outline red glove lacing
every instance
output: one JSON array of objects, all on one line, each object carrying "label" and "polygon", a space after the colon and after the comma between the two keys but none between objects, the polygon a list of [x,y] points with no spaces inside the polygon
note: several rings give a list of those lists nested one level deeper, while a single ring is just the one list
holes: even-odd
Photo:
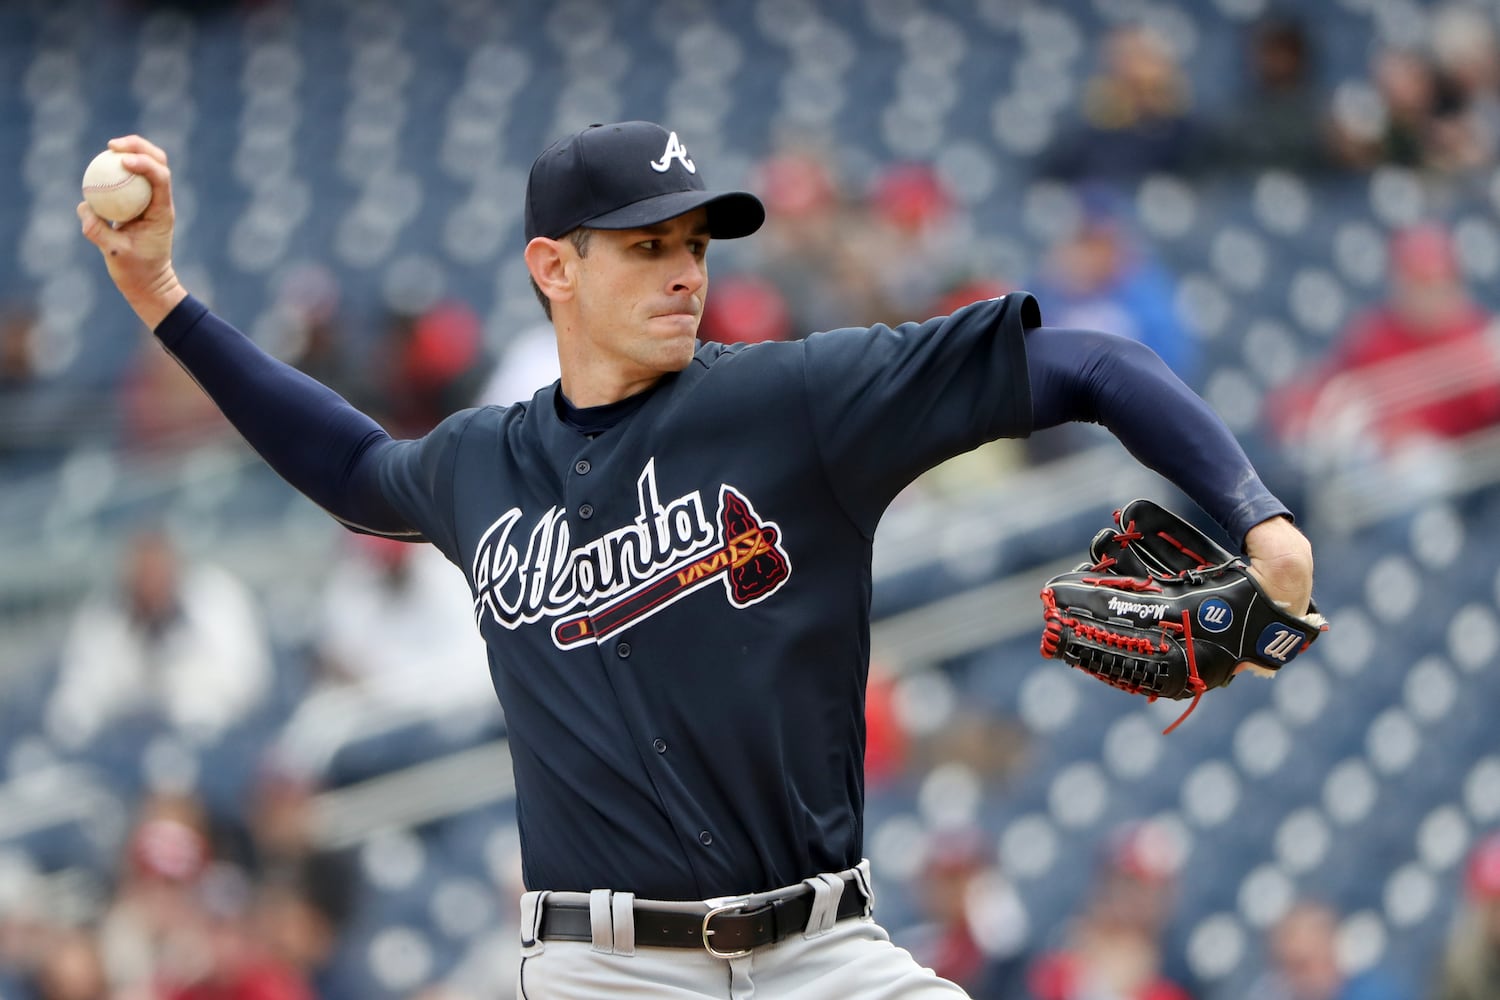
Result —
[{"label": "red glove lacing", "polygon": [[[1143,637],[1128,636],[1064,615],[1058,610],[1054,593],[1049,586],[1040,593],[1044,606],[1044,630],[1040,645],[1041,655],[1055,659],[1065,627],[1079,637],[1127,652],[1148,655],[1169,652],[1170,646],[1164,637],[1159,644]],[[1194,695],[1191,705],[1162,733],[1168,735],[1193,713],[1207,688],[1197,670],[1190,611],[1183,610],[1181,626],[1174,622],[1162,622],[1162,630],[1182,631],[1188,672],[1187,685]],[[1152,582],[1125,578],[1111,578],[1110,580],[1088,581],[1129,590],[1160,590]],[[1158,699],[1156,693],[1144,692],[1140,685],[1098,674],[1092,674],[1106,683],[1132,694],[1144,694],[1151,703]]]}]

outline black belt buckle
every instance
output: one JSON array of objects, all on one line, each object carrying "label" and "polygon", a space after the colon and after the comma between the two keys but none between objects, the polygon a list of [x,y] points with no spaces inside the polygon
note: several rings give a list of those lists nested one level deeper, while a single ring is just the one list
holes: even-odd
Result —
[{"label": "black belt buckle", "polygon": [[701,927],[701,937],[704,948],[711,956],[726,960],[747,956],[751,954],[750,948],[733,951],[720,951],[715,948],[710,939],[716,933],[709,925],[713,918],[722,914],[736,912],[745,912],[749,897],[722,897],[707,901],[709,908],[704,916]]}]

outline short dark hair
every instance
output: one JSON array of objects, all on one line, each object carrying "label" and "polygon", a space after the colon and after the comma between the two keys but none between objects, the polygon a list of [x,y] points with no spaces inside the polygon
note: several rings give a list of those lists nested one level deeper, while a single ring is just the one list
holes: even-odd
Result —
[{"label": "short dark hair", "polygon": [[[586,227],[578,227],[566,234],[563,238],[571,242],[580,257],[586,257],[594,230]],[[533,277],[530,282],[533,292],[541,305],[548,320],[552,319],[552,310],[550,300],[542,291]]]}]

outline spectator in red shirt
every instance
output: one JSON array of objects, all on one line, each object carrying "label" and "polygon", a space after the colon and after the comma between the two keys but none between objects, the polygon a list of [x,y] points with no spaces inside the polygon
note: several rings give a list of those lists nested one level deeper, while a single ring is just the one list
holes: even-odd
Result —
[{"label": "spectator in red shirt", "polygon": [[1500,995],[1500,830],[1489,834],[1476,845],[1470,855],[1466,869],[1464,901],[1457,920],[1448,935],[1434,988],[1430,995],[1437,1000],[1489,1000]]},{"label": "spectator in red shirt", "polygon": [[1389,455],[1410,445],[1457,438],[1500,421],[1500,356],[1484,334],[1493,318],[1472,299],[1464,283],[1453,244],[1443,228],[1427,223],[1398,232],[1390,241],[1389,294],[1385,301],[1359,316],[1348,326],[1328,362],[1311,378],[1291,385],[1273,396],[1268,410],[1282,435],[1295,441],[1327,433],[1329,422],[1355,417],[1378,450]]},{"label": "spectator in red shirt", "polygon": [[203,914],[203,945],[201,956],[205,961],[200,974],[189,982],[167,988],[166,1000],[314,1000],[313,992],[297,972],[277,958],[255,934],[247,916],[254,888],[242,873],[231,866],[219,864],[206,871],[198,886],[198,895]]},{"label": "spectator in red shirt", "polygon": [[933,833],[918,882],[923,921],[904,930],[900,940],[919,962],[947,980],[958,984],[975,1000],[1010,1000],[1023,994],[1021,986],[1028,958],[1029,925],[1019,897],[977,829],[967,827]]},{"label": "spectator in red shirt", "polygon": [[1188,1000],[1195,994],[1187,987],[1188,970],[1176,968],[1180,956],[1168,945],[1176,898],[1176,877],[1183,858],[1183,844],[1167,829],[1150,821],[1123,825],[1108,840],[1084,911],[1072,922],[1060,947],[1041,955],[1028,971],[1029,988],[1036,1000]]}]

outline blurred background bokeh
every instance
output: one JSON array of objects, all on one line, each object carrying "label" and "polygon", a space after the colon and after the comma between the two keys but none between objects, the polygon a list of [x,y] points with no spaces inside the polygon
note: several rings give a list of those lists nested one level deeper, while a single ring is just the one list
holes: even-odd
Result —
[{"label": "blurred background bokeh", "polygon": [[750,186],[771,211],[760,236],[715,246],[707,337],[736,341],[792,338],[827,327],[924,318],[1014,288],[1036,291],[1049,323],[1098,328],[1147,342],[1220,411],[1316,543],[1319,601],[1335,629],[1272,683],[1243,678],[1164,738],[1180,704],[1147,704],[1038,656],[1038,588],[1131,496],[1186,503],[1096,428],[1075,427],[982,448],[923,477],[890,509],[877,544],[866,839],[884,921],[900,943],[981,998],[1500,999],[1500,359],[1492,318],[1500,302],[1500,59],[1497,4],[1397,0],[298,0],[8,0],[0,5],[0,607],[0,998],[479,1000],[512,996],[519,870],[505,721],[492,696],[460,575],[430,550],[350,537],[258,463],[119,301],[73,216],[83,167],[111,136],[140,131],[170,151],[177,192],[177,265],[187,285],[271,351],[334,386],[397,434],[418,434],[456,407],[524,398],[555,377],[555,356],[521,260],[521,197],[530,160],[550,140],[590,122],[646,117],[676,129],[713,186]]}]

